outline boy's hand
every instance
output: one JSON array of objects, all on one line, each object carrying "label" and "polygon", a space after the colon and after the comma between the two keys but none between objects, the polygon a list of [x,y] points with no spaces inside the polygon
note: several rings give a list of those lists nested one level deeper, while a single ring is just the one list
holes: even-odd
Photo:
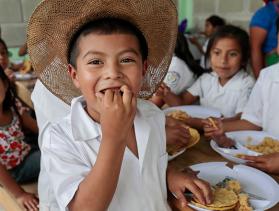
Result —
[{"label": "boy's hand", "polygon": [[244,155],[240,157],[248,161],[246,164],[253,167],[257,168],[269,173],[275,174],[279,174],[279,153],[272,153],[272,154],[257,156],[252,156]]},{"label": "boy's hand", "polygon": [[96,94],[97,98],[102,106],[100,112],[100,122],[104,136],[108,136],[116,140],[123,142],[125,142],[129,133],[125,131],[131,131],[133,124],[134,119],[136,112],[136,97],[128,87],[125,85],[118,90],[114,90],[108,89],[103,96]]},{"label": "boy's hand", "polygon": [[166,136],[167,144],[170,145],[175,145],[183,147],[183,146],[187,146],[188,142],[189,143],[190,136],[189,127],[184,123],[183,122],[170,117],[166,117]]},{"label": "boy's hand", "polygon": [[25,192],[22,193],[24,194],[22,194],[16,198],[16,199],[20,206],[24,208],[24,210],[31,211],[35,211],[39,210],[38,208],[39,202],[38,198],[33,194]]},{"label": "boy's hand", "polygon": [[212,195],[211,187],[209,183],[198,178],[194,173],[184,172],[179,171],[174,168],[169,167],[167,173],[167,181],[169,189],[176,197],[180,202],[182,207],[184,207],[187,205],[187,201],[184,195],[184,194],[187,190],[193,193],[195,197],[200,202],[203,204],[208,204],[212,203],[213,193]]}]

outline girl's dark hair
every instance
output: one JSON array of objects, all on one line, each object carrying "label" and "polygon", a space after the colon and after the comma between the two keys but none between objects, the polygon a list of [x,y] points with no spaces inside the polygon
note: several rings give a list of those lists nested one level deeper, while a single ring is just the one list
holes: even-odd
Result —
[{"label": "girl's dark hair", "polygon": [[8,51],[8,49],[6,44],[4,40],[0,38],[0,44],[2,44],[3,45],[5,50],[6,50],[7,53]]},{"label": "girl's dark hair", "polygon": [[210,57],[210,53],[215,44],[221,39],[226,38],[230,38],[236,40],[240,46],[242,59],[241,64],[242,62],[242,68],[246,69],[246,66],[250,57],[250,46],[249,37],[248,33],[244,30],[238,27],[231,25],[226,25],[217,29],[210,39],[208,45],[205,55],[206,60],[205,63]]},{"label": "girl's dark hair", "polygon": [[188,43],[184,35],[180,32],[178,32],[177,37],[177,39],[175,49],[175,55],[179,58],[183,60],[189,67],[192,72],[193,72],[195,76],[199,77],[202,73],[203,75],[204,70],[194,59],[189,49]]},{"label": "girl's dark hair", "polygon": [[205,20],[211,23],[213,27],[224,26],[225,24],[225,20],[222,18],[216,15],[213,15],[209,17]]},{"label": "girl's dark hair", "polygon": [[3,82],[6,86],[7,84],[7,90],[5,94],[5,98],[3,102],[3,111],[6,111],[13,107],[17,113],[17,110],[15,106],[15,92],[14,88],[11,84],[10,81],[6,75],[2,67],[0,65],[0,78]]},{"label": "girl's dark hair", "polygon": [[69,63],[75,67],[76,67],[76,59],[79,53],[78,45],[80,37],[85,36],[91,33],[102,34],[109,34],[122,33],[135,35],[137,38],[139,43],[140,51],[143,60],[146,60],[148,55],[148,46],[145,38],[141,31],[135,26],[129,22],[125,20],[116,18],[103,18],[101,19],[92,21],[82,26],[72,37],[69,44],[67,58]]}]

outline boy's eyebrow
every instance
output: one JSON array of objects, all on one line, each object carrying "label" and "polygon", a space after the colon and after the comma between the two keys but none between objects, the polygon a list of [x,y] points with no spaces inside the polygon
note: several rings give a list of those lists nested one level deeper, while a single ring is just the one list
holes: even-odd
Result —
[{"label": "boy's eyebrow", "polygon": [[[138,56],[141,55],[139,51],[138,51],[133,48],[127,48],[129,49],[125,49],[119,52],[118,55],[130,52]],[[104,56],[105,54],[105,53],[98,51],[91,50],[89,51],[82,57],[83,59],[90,54],[92,54]]]}]

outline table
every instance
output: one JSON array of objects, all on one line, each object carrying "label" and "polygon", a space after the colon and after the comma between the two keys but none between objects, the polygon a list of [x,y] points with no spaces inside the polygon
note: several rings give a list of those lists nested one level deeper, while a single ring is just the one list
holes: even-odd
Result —
[{"label": "table", "polygon": [[[213,150],[210,146],[209,141],[205,141],[203,138],[198,144],[191,148],[190,148],[178,157],[170,162],[179,168],[184,168],[188,166],[204,162],[224,162],[224,161],[228,162],[228,160],[227,160]],[[173,211],[193,211],[193,209],[191,208],[181,208],[178,202],[173,196],[169,196],[169,201]],[[279,209],[279,202],[277,205],[270,209],[268,210],[271,211],[278,211]],[[279,183],[279,176],[271,175],[275,180]]]}]

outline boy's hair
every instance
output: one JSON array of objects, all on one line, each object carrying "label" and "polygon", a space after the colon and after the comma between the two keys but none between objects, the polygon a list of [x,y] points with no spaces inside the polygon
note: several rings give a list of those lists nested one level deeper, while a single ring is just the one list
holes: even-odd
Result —
[{"label": "boy's hair", "polygon": [[100,34],[106,34],[104,35],[111,34],[129,34],[133,35],[137,37],[139,46],[143,61],[147,59],[148,53],[148,46],[146,40],[144,36],[139,29],[129,22],[125,20],[116,18],[103,18],[98,20],[97,20],[87,23],[80,28],[72,37],[69,44],[68,51],[67,55],[68,63],[72,65],[76,68],[76,59],[79,53],[78,45],[81,37],[85,36],[91,33]]},{"label": "boy's hair", "polygon": [[205,20],[209,22],[210,22],[213,27],[224,26],[225,24],[225,20],[222,18],[216,15],[213,15],[209,17]]},{"label": "boy's hair", "polygon": [[250,57],[250,44],[249,37],[248,33],[244,30],[238,27],[231,25],[226,25],[217,29],[217,30],[212,36],[209,41],[205,56],[205,57],[207,61],[209,59],[211,50],[214,45],[221,39],[226,38],[230,38],[236,40],[240,46],[242,58],[241,59],[242,66],[245,70],[247,64]]},{"label": "boy's hair", "polygon": [[5,98],[3,102],[3,111],[7,111],[8,110],[13,106],[16,112],[17,110],[15,107],[15,91],[9,80],[2,67],[0,65],[0,79],[1,79],[3,83],[7,85],[7,90],[5,94]]},{"label": "boy's hair", "polygon": [[175,49],[175,55],[179,58],[183,60],[189,67],[190,71],[194,73],[195,76],[199,77],[204,71],[202,67],[195,61],[191,52],[190,52],[188,44],[186,39],[183,33],[179,31],[178,31],[176,44]]}]

